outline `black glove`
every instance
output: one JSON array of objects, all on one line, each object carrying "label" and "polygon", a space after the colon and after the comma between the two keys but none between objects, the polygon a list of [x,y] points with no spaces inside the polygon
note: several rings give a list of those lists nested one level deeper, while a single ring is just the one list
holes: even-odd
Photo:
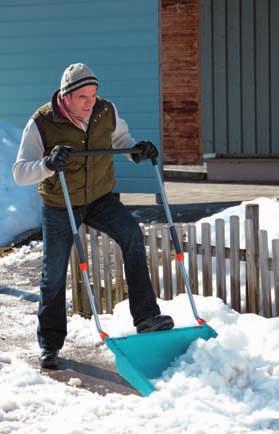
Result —
[{"label": "black glove", "polygon": [[137,143],[132,149],[138,149],[142,152],[135,154],[132,153],[132,157],[135,162],[138,163],[147,159],[151,159],[152,160],[157,158],[159,154],[157,148],[152,142],[145,140]]},{"label": "black glove", "polygon": [[46,165],[49,170],[56,171],[63,170],[65,167],[68,161],[72,147],[68,146],[66,146],[56,145],[52,150],[50,155],[46,160]]}]

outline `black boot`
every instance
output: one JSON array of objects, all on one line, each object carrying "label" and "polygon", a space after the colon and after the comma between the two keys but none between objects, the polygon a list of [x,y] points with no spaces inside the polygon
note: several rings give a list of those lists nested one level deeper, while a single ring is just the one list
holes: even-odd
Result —
[{"label": "black boot", "polygon": [[160,314],[148,318],[144,320],[137,324],[136,329],[137,329],[137,333],[141,333],[159,331],[171,329],[174,327],[174,323],[173,319],[169,316],[165,315],[160,315]]},{"label": "black boot", "polygon": [[57,349],[43,348],[41,354],[39,358],[39,361],[41,368],[53,369],[57,369],[58,367],[58,355],[59,351]]}]

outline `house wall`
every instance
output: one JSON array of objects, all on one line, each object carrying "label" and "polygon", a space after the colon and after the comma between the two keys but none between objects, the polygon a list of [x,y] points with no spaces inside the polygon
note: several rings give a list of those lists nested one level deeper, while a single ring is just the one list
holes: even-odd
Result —
[{"label": "house wall", "polygon": [[199,0],[161,0],[161,68],[162,104],[163,108],[162,123],[164,158],[164,163],[175,164],[191,164],[199,162],[201,154],[200,147],[200,103],[199,50]]},{"label": "house wall", "polygon": [[[1,88],[0,109],[0,119],[8,121],[19,127],[23,128],[28,119],[37,108],[50,99],[54,91],[59,88],[62,71],[71,63],[82,62],[88,64],[96,74],[100,82],[99,94],[113,101],[117,106],[119,113],[128,123],[131,133],[137,141],[146,138],[160,146],[160,88],[159,65],[159,0],[80,0],[11,0],[0,3],[1,24],[0,29],[0,84]],[[128,161],[125,156],[116,158],[117,183],[116,192],[159,192],[152,165],[148,161],[138,165]]]},{"label": "house wall", "polygon": [[260,158],[262,154],[273,156],[279,154],[279,132],[278,123],[279,101],[279,52],[278,48],[279,32],[279,0],[256,0],[226,1],[200,0],[201,16],[201,84],[202,106],[202,140],[205,153],[222,153],[228,156],[241,153],[242,157],[254,155]]},{"label": "house wall", "polygon": [[202,131],[203,152],[208,156],[208,179],[230,181],[254,181],[279,182],[278,164],[279,140],[278,113],[279,109],[279,53],[278,49],[279,31],[279,0],[245,0],[233,1],[211,0],[200,0],[201,69]]}]

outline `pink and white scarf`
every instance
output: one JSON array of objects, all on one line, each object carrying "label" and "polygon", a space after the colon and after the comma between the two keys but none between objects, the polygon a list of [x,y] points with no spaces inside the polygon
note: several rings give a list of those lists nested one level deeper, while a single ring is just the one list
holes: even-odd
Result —
[{"label": "pink and white scarf", "polygon": [[63,98],[60,93],[60,91],[57,96],[57,102],[60,113],[76,126],[81,129],[85,131],[87,130],[88,125],[90,116],[87,117],[89,118],[82,118],[71,111],[70,106],[71,108],[71,102],[70,95],[65,95]]}]

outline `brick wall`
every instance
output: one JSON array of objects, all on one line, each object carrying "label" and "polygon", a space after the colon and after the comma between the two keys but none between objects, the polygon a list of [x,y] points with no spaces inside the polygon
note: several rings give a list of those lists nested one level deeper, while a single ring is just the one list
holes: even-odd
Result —
[{"label": "brick wall", "polygon": [[199,0],[161,0],[161,53],[162,71],[163,132],[164,162],[170,164],[192,164],[200,162],[200,119],[199,66]]}]

